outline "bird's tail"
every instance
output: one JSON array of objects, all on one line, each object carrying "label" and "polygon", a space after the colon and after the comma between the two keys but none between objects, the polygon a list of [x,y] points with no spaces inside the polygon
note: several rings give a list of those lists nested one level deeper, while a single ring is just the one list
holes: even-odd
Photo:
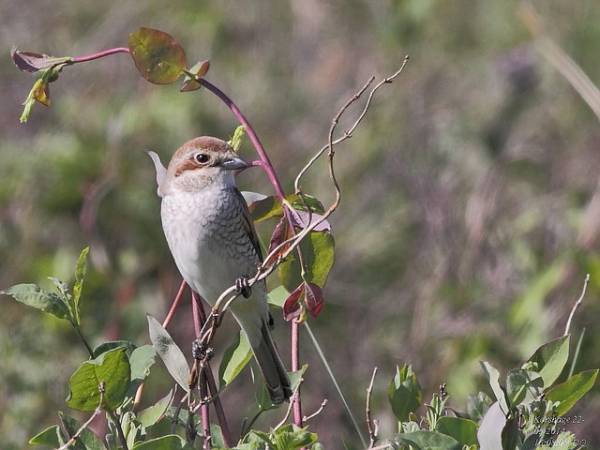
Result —
[{"label": "bird's tail", "polygon": [[261,339],[250,339],[252,348],[260,369],[264,377],[269,395],[273,404],[280,404],[291,397],[292,391],[288,375],[274,344],[268,325],[265,321],[262,321],[260,332]]}]

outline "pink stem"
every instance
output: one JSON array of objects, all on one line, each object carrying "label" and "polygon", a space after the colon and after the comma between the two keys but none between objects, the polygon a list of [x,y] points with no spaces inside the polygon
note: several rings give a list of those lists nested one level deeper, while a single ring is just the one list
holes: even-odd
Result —
[{"label": "pink stem", "polygon": [[166,328],[172,319],[176,310],[176,309],[179,304],[186,286],[186,283],[183,279],[175,297],[165,318],[162,324],[163,328]]},{"label": "pink stem", "polygon": [[81,56],[72,58],[72,63],[79,63],[91,61],[98,59],[115,54],[122,53],[130,53],[129,48],[125,47],[120,47],[116,48],[113,48],[88,55]]},{"label": "pink stem", "polygon": [[223,101],[227,105],[242,126],[243,125],[250,140],[263,163],[261,166],[269,179],[278,197],[282,200],[285,196],[283,190],[269,158],[260,140],[252,126],[234,102],[222,91],[217,87],[202,77],[200,83]]}]

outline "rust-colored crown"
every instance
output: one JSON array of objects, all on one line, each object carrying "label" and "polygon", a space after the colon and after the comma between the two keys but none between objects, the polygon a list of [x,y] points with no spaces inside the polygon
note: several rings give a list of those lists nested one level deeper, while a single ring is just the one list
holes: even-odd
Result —
[{"label": "rust-colored crown", "polygon": [[177,159],[191,150],[200,149],[220,153],[224,153],[231,150],[231,148],[228,143],[218,138],[207,136],[201,136],[188,141],[181,146],[173,155],[172,159]]}]

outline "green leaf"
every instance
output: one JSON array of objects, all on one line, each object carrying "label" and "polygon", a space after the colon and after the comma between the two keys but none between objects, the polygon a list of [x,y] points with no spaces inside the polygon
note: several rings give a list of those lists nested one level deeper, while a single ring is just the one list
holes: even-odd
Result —
[{"label": "green leaf", "polygon": [[284,197],[291,205],[294,209],[302,211],[308,211],[309,207],[313,213],[317,213],[321,214],[325,212],[325,209],[322,203],[315,197],[311,195],[307,194],[300,195],[298,194],[291,194]]},{"label": "green leaf", "polygon": [[254,222],[260,222],[275,217],[281,217],[283,213],[281,202],[276,196],[269,196],[253,202],[248,205],[248,206],[251,217]]},{"label": "green leaf", "polygon": [[[258,406],[259,410],[266,411],[277,408],[281,405],[273,405],[269,394],[267,389],[265,383],[261,383],[256,395],[256,399]],[[290,380],[290,387],[293,393],[295,392],[301,384],[303,376],[309,366],[305,363],[298,371],[288,372],[288,376]]]},{"label": "green leaf", "polygon": [[[323,288],[326,282],[328,274],[334,262],[334,239],[330,232],[315,232],[313,231],[303,240],[300,246],[306,269],[306,274],[305,278],[306,282],[311,282]],[[291,292],[303,281],[301,275],[300,265],[295,254],[291,253],[278,267],[278,271],[279,277],[284,287]]]},{"label": "green leaf", "polygon": [[89,251],[89,247],[85,247],[81,252],[78,258],[76,266],[75,275],[75,280],[72,291],[73,310],[74,314],[75,324],[78,325],[80,324],[80,312],[79,303],[83,286],[84,281],[87,271],[87,258]]},{"label": "green leaf", "polygon": [[414,431],[416,432],[398,434],[394,437],[393,441],[398,444],[412,445],[417,450],[461,450],[462,446],[454,438],[434,431]]},{"label": "green leaf", "polygon": [[96,359],[82,363],[69,380],[69,387],[70,391],[67,401],[69,407],[83,411],[93,411],[98,407],[100,398],[99,387],[103,382],[104,390],[102,408],[106,410],[114,410],[123,402],[129,386],[130,376],[130,365],[124,348],[117,348],[101,355]]},{"label": "green leaf", "polygon": [[492,365],[485,361],[482,361],[481,364],[483,369],[487,374],[489,383],[495,395],[504,414],[508,414],[509,410],[504,389],[500,385],[499,381],[500,375],[497,369],[495,369]]},{"label": "green leaf", "polygon": [[186,441],[177,435],[167,435],[161,437],[138,443],[131,450],[181,450],[187,448]]},{"label": "green leaf", "polygon": [[134,349],[129,358],[131,369],[131,380],[143,380],[150,374],[150,368],[155,364],[156,351],[152,345],[145,345]]},{"label": "green leaf", "polygon": [[535,351],[528,361],[537,365],[537,371],[543,379],[544,388],[550,387],[559,377],[569,357],[569,346],[570,336],[563,336],[559,338],[543,345]]},{"label": "green leaf", "polygon": [[490,406],[493,402],[489,396],[483,392],[480,392],[476,395],[469,395],[467,401],[467,412],[470,418],[476,421],[480,421],[483,417]]},{"label": "green leaf", "polygon": [[35,284],[18,284],[5,291],[0,291],[1,294],[9,295],[19,302],[36,309],[49,313],[60,319],[69,319],[69,311],[67,306],[58,294],[51,292],[47,292],[43,290]]},{"label": "green leaf", "polygon": [[150,339],[156,351],[166,367],[168,371],[173,378],[186,392],[190,391],[188,377],[189,379],[190,369],[186,359],[182,351],[175,343],[170,335],[154,317],[147,315],[148,320]]},{"label": "green leaf", "polygon": [[395,416],[398,420],[403,422],[408,420],[409,413],[414,412],[420,405],[422,401],[422,391],[415,374],[410,365],[403,365],[402,367],[396,366],[396,374],[388,386],[387,392],[389,401]]},{"label": "green leaf", "polygon": [[278,286],[270,291],[267,295],[267,302],[271,305],[282,308],[284,303],[288,297],[289,293],[284,286]]},{"label": "green leaf", "polygon": [[[281,201],[276,196],[268,196],[252,202],[248,205],[251,216],[254,222],[259,222],[276,217],[281,217],[283,214],[283,209]],[[286,201],[295,209],[303,211],[307,210],[306,205],[310,208],[313,213],[324,213],[324,208],[321,202],[313,196],[304,193],[304,203],[301,196],[297,194],[290,194],[285,196]]]},{"label": "green leaf", "polygon": [[507,385],[506,390],[509,404],[514,407],[521,403],[526,404],[536,400],[541,396],[543,389],[544,382],[537,372],[522,370],[524,369],[511,369],[507,376]]},{"label": "green leaf", "polygon": [[232,147],[235,152],[239,152],[239,150],[241,146],[242,140],[245,134],[245,127],[242,125],[240,125],[235,128],[232,138],[228,141],[228,144]]},{"label": "green leaf", "polygon": [[473,445],[477,443],[477,423],[471,420],[463,418],[446,416],[442,416],[437,420],[436,430],[441,433],[452,437],[462,444],[469,445]]},{"label": "green leaf", "polygon": [[219,369],[219,377],[220,389],[222,389],[233,381],[250,361],[252,357],[252,350],[246,334],[241,330],[236,336],[235,341],[227,348],[223,356]]},{"label": "green leaf", "polygon": [[166,33],[158,30],[143,27],[129,35],[128,44],[131,55],[138,70],[145,79],[156,84],[167,84],[172,83],[179,78],[186,66],[185,55],[183,48],[180,45],[173,37]]},{"label": "green leaf", "polygon": [[166,414],[169,409],[174,398],[174,391],[170,390],[168,394],[153,405],[139,412],[137,416],[138,421],[145,427],[149,427],[155,424]]},{"label": "green leaf", "polygon": [[304,428],[300,428],[291,424],[287,425],[279,428],[272,433],[271,439],[274,449],[279,450],[294,450],[309,446],[317,442],[317,435],[308,431]]},{"label": "green leaf", "polygon": [[28,443],[31,445],[45,445],[54,448],[60,447],[61,445],[58,438],[60,431],[58,425],[54,425],[48,427],[31,438]]},{"label": "green leaf", "polygon": [[[75,443],[68,448],[73,450],[104,450],[105,447],[98,437],[93,432],[86,428],[80,434]],[[69,436],[72,436],[80,429],[81,425],[78,421],[67,415],[59,411],[59,418]],[[63,440],[66,442],[68,439],[66,435]]]},{"label": "green leaf", "polygon": [[482,420],[481,420],[477,434],[478,443],[482,449],[502,449],[502,433],[507,422],[506,417],[499,403],[500,402],[494,402],[489,408]]},{"label": "green leaf", "polygon": [[184,71],[186,74],[182,85],[179,92],[187,92],[197,90],[203,86],[195,79],[198,78],[202,78],[208,71],[210,67],[210,63],[208,60],[204,60],[197,63],[188,71]]},{"label": "green leaf", "polygon": [[565,382],[555,386],[546,393],[546,399],[555,402],[560,402],[556,409],[556,415],[561,416],[568,412],[575,404],[582,397],[593,387],[597,377],[599,369],[585,371],[568,378]]},{"label": "green leaf", "polygon": [[211,440],[213,447],[226,449],[226,446],[224,440],[223,434],[220,426],[214,423],[211,423],[210,426]]},{"label": "green leaf", "polygon": [[506,422],[501,434],[502,446],[502,450],[515,450],[520,447],[522,440],[521,434],[518,423],[518,418],[514,417],[510,417]]},{"label": "green leaf", "polygon": [[290,387],[293,393],[294,392],[299,388],[299,387],[302,381],[302,379],[305,373],[308,368],[308,364],[304,364],[299,370],[292,372],[288,372],[288,376],[290,381]]},{"label": "green leaf", "polygon": [[128,355],[136,348],[134,344],[130,341],[124,340],[118,340],[114,341],[110,341],[104,342],[95,347],[93,351],[94,358],[98,357],[102,354],[113,349],[118,348],[125,348]]}]

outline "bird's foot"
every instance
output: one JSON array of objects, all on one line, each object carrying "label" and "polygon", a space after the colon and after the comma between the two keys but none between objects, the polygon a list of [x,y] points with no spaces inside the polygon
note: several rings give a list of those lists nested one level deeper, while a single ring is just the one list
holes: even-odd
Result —
[{"label": "bird's foot", "polygon": [[236,291],[237,293],[242,295],[246,298],[249,298],[251,295],[251,287],[250,287],[248,278],[244,276],[244,277],[237,278],[235,283],[236,285]]},{"label": "bird's foot", "polygon": [[207,361],[211,359],[214,354],[214,349],[206,344],[197,339],[192,342],[192,355],[194,359],[203,361]]}]

